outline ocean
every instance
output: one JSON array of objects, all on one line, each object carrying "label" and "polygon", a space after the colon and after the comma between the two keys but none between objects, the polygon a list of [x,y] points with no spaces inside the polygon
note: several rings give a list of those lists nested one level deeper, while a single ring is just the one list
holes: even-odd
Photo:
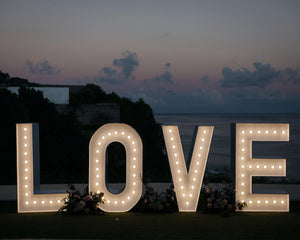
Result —
[{"label": "ocean", "polygon": [[214,130],[211,145],[207,162],[207,168],[212,171],[227,171],[230,169],[231,157],[231,123],[289,123],[290,131],[290,142],[253,142],[253,157],[278,158],[286,158],[286,173],[287,179],[291,181],[295,180],[300,181],[300,114],[155,114],[156,121],[162,125],[177,125],[179,128],[183,149],[186,160],[188,159],[193,134],[195,126],[214,126]]}]

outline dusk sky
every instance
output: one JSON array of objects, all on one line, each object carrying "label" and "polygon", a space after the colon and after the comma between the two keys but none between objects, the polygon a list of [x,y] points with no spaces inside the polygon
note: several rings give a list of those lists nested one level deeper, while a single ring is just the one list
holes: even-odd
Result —
[{"label": "dusk sky", "polygon": [[24,1],[0,0],[0,70],[13,76],[25,78],[32,82],[52,84],[75,84],[84,85],[90,82],[99,85],[108,93],[114,91],[121,96],[136,100],[141,97],[152,107],[155,113],[191,113],[252,112],[300,112],[300,0],[272,0],[246,1],[220,0],[196,1],[188,0],[142,1],[144,0],[96,1]]}]

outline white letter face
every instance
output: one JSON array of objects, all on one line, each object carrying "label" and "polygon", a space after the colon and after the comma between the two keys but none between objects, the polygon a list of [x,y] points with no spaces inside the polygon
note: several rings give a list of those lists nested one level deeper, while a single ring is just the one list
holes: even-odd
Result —
[{"label": "white letter face", "polygon": [[56,211],[62,206],[64,197],[67,197],[67,194],[34,194],[34,166],[36,166],[33,161],[38,161],[38,149],[34,149],[34,142],[38,141],[38,139],[34,139],[33,134],[34,128],[38,133],[38,124],[16,124],[17,146],[17,188],[18,210],[19,213],[34,212],[47,212]]},{"label": "white letter face", "polygon": [[252,141],[289,141],[289,124],[256,124],[238,123],[236,126],[236,200],[242,202],[246,202],[248,206],[242,210],[245,211],[252,211],[261,212],[265,211],[274,212],[289,212],[289,194],[252,194],[252,176],[286,176],[286,163],[285,159],[256,159],[252,158]]},{"label": "white letter face", "polygon": [[[104,193],[105,203],[100,205],[101,209],[106,212],[125,212],[130,210],[139,200],[142,194],[142,142],[140,137],[136,131],[128,125],[124,124],[106,124],[97,130],[90,141],[89,150],[89,188],[90,192]],[[113,142],[119,142],[125,147],[126,153],[126,185],[123,191],[118,194],[113,194],[107,189],[106,182],[106,148]]]},{"label": "white letter face", "polygon": [[163,132],[168,155],[169,162],[174,185],[176,191],[176,195],[179,211],[192,212],[196,212],[199,197],[206,165],[209,150],[213,132],[213,127],[204,126],[198,127],[197,135],[195,140],[193,153],[188,173],[187,169],[186,164],[181,143],[179,132],[177,126],[163,126]]}]

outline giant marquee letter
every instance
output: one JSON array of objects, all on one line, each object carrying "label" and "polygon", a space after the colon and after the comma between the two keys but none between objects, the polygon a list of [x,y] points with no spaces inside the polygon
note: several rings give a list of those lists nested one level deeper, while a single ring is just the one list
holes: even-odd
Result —
[{"label": "giant marquee letter", "polygon": [[17,189],[18,211],[19,213],[32,212],[46,212],[57,211],[61,207],[63,202],[62,199],[68,195],[64,194],[37,194],[40,193],[39,189],[40,183],[39,172],[40,174],[39,165],[39,147],[38,124],[37,123],[33,124],[16,124],[17,148]]},{"label": "giant marquee letter", "polygon": [[[90,192],[104,192],[105,204],[101,204],[100,207],[103,211],[110,212],[125,212],[130,210],[139,200],[142,194],[142,142],[140,137],[136,131],[128,125],[124,124],[111,124],[113,123],[104,125],[97,130],[91,139],[89,147],[89,188]],[[126,185],[123,191],[118,194],[113,194],[107,189],[106,182],[106,149],[111,142],[119,142],[125,147],[126,153]]]},{"label": "giant marquee letter", "polygon": [[256,159],[252,158],[252,141],[289,141],[289,124],[257,124],[237,123],[236,126],[236,200],[247,203],[247,207],[242,211],[269,211],[273,212],[277,211],[282,212],[289,212],[289,194],[252,194],[252,176],[286,176],[286,163],[285,159]]},{"label": "giant marquee letter", "polygon": [[198,129],[194,145],[194,148],[190,164],[189,171],[187,169],[182,147],[179,132],[177,126],[163,126],[163,132],[168,155],[171,172],[176,193],[177,200],[179,211],[196,212],[201,187],[206,165],[209,150],[213,132],[214,127],[204,126],[198,127]]}]

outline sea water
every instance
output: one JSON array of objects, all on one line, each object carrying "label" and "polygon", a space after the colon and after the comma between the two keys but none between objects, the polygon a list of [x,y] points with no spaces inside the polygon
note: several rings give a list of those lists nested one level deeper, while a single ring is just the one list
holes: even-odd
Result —
[{"label": "sea water", "polygon": [[253,142],[253,157],[256,158],[262,157],[267,158],[286,158],[286,173],[288,181],[300,180],[300,114],[156,114],[155,119],[162,125],[177,125],[179,128],[184,154],[187,161],[191,147],[192,138],[195,126],[215,126],[208,158],[207,163],[207,168],[216,171],[227,171],[230,169],[231,159],[231,123],[288,123],[290,128],[290,142]]}]

